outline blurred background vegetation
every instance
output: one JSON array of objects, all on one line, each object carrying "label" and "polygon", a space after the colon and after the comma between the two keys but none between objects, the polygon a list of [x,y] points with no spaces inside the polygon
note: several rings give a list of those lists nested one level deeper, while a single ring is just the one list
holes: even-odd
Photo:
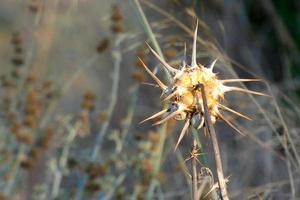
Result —
[{"label": "blurred background vegetation", "polygon": [[[147,84],[151,80],[140,67],[139,56],[162,80],[167,81],[156,59],[150,54],[145,42],[160,50],[167,61],[176,68],[181,64],[185,43],[187,47],[187,62],[190,63],[193,32],[197,18],[199,19],[198,42],[198,62],[206,66],[218,57],[216,70],[221,78],[263,78],[267,83],[247,84],[247,87],[270,94],[273,98],[256,97],[242,94],[226,95],[227,104],[251,117],[253,121],[231,118],[247,136],[243,137],[221,122],[216,125],[225,175],[229,180],[228,186],[231,199],[300,199],[300,139],[299,135],[300,109],[300,1],[292,0],[115,0],[1,0],[0,5],[0,64],[1,68],[0,159],[0,199],[152,199],[189,199],[191,195],[190,162],[184,160],[190,156],[192,132],[185,137],[178,150],[174,152],[175,143],[183,124],[172,120],[165,126],[152,127],[150,123],[138,123],[161,108],[160,94],[158,89]],[[202,174],[211,178],[211,187],[216,181],[213,153],[209,136],[201,132],[196,134],[202,145],[199,168]],[[205,199],[217,199],[212,194]]]}]

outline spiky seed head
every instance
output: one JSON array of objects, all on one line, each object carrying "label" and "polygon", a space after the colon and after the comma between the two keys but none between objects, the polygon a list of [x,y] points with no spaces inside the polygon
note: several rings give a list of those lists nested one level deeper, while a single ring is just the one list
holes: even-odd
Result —
[{"label": "spiky seed head", "polygon": [[143,62],[144,68],[161,88],[162,92],[162,97],[169,105],[168,109],[157,113],[143,121],[143,122],[163,115],[164,118],[154,124],[155,125],[163,123],[172,118],[179,120],[185,120],[185,123],[176,146],[176,148],[187,131],[190,124],[194,125],[199,129],[205,125],[204,120],[204,110],[201,91],[199,84],[204,86],[206,94],[208,108],[212,123],[215,123],[219,118],[231,126],[234,126],[220,113],[219,109],[230,112],[244,118],[249,119],[248,117],[221,104],[222,101],[226,92],[235,91],[267,96],[265,94],[241,88],[224,85],[226,83],[254,81],[261,81],[257,79],[236,79],[220,80],[216,73],[212,72],[217,60],[214,60],[208,68],[196,62],[196,52],[197,30],[196,26],[192,51],[192,60],[191,65],[187,65],[185,61],[183,61],[183,65],[180,70],[173,68],[168,64],[149,46],[150,50],[161,63],[165,69],[166,69],[173,75],[172,80],[170,85],[166,85],[155,76]]}]

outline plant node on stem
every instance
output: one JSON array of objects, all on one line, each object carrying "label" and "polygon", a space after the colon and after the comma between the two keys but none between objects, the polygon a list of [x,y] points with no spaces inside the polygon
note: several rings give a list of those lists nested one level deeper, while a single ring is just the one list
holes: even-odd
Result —
[{"label": "plant node on stem", "polygon": [[[191,158],[192,158],[192,188],[193,200],[197,200],[197,192],[198,188],[197,187],[198,183],[197,176],[197,168],[196,164],[197,160],[197,153],[196,153],[195,152],[197,152],[197,143],[196,139],[193,140],[192,154]],[[195,154],[195,156],[194,154],[193,156],[194,152]]]}]

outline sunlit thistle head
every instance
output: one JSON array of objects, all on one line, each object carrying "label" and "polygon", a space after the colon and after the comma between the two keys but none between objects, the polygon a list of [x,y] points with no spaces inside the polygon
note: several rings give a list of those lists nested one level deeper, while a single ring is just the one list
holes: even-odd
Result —
[{"label": "sunlit thistle head", "polygon": [[257,79],[232,79],[220,80],[217,75],[213,70],[217,60],[215,60],[207,67],[196,63],[197,26],[195,30],[194,36],[191,65],[187,65],[184,58],[181,69],[176,69],[172,67],[149,46],[150,50],[172,76],[172,83],[168,86],[158,79],[141,60],[144,68],[155,81],[162,91],[162,99],[168,104],[167,108],[157,113],[142,121],[142,122],[159,117],[164,117],[159,121],[154,124],[155,125],[161,124],[172,118],[179,120],[186,120],[175,148],[177,148],[178,145],[187,131],[189,126],[192,125],[199,129],[205,126],[204,115],[204,110],[201,91],[198,84],[203,84],[205,90],[208,108],[212,123],[214,123],[219,119],[224,121],[234,129],[241,133],[235,126],[220,113],[220,110],[227,111],[244,118],[250,120],[250,118],[221,104],[221,103],[225,93],[231,91],[235,91],[267,96],[266,94],[232,86],[225,85],[225,83],[260,81]]}]

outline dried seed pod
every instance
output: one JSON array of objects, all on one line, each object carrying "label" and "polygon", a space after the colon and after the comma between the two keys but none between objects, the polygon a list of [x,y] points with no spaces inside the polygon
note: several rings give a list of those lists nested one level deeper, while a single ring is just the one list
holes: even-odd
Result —
[{"label": "dried seed pod", "polygon": [[68,158],[67,163],[67,165],[69,169],[73,169],[79,165],[78,161],[74,158]]},{"label": "dried seed pod", "polygon": [[95,101],[96,97],[94,93],[90,91],[87,91],[84,95],[84,100],[86,100]]},{"label": "dried seed pod", "polygon": [[37,79],[35,75],[33,74],[29,74],[27,78],[26,76],[25,84],[26,86],[31,85],[35,83]]},{"label": "dried seed pod", "polygon": [[119,21],[123,20],[123,16],[121,12],[121,11],[117,5],[115,5],[112,7],[112,11],[111,20],[115,22],[119,22]]},{"label": "dried seed pod", "polygon": [[26,159],[21,160],[20,165],[21,168],[28,170],[32,169],[34,165],[34,161],[33,160],[29,158],[24,158]]},{"label": "dried seed pod", "polygon": [[39,6],[38,2],[34,1],[35,2],[31,2],[28,7],[29,11],[35,14],[36,13],[39,11]]},{"label": "dried seed pod", "polygon": [[106,38],[102,40],[101,40],[97,47],[97,52],[100,53],[104,52],[105,50],[109,48],[110,41],[108,41],[110,40]]},{"label": "dried seed pod", "polygon": [[89,192],[97,192],[102,189],[101,188],[101,187],[99,183],[96,183],[92,181],[90,181],[86,184],[85,189]]},{"label": "dried seed pod", "polygon": [[89,174],[89,178],[92,179],[106,175],[107,171],[107,166],[101,164],[93,163],[89,163],[88,166],[87,166],[85,171]]},{"label": "dried seed pod", "polygon": [[111,25],[111,31],[114,33],[120,33],[124,32],[124,28],[122,23],[115,23]]},{"label": "dried seed pod", "polygon": [[15,134],[16,138],[19,142],[24,143],[29,145],[33,144],[33,141],[34,139],[31,133],[23,129],[21,130]]},{"label": "dried seed pod", "polygon": [[35,116],[31,115],[26,115],[23,122],[23,125],[28,128],[32,128],[32,129],[37,127],[38,121],[38,120]]},{"label": "dried seed pod", "polygon": [[124,32],[123,19],[122,13],[121,12],[118,6],[116,5],[112,7],[112,11],[111,20],[112,20],[111,31],[114,33],[119,33]]},{"label": "dried seed pod", "polygon": [[20,46],[16,46],[14,49],[15,53],[20,54],[24,53],[23,52],[23,48]]},{"label": "dried seed pod", "polygon": [[15,134],[19,134],[19,133],[22,129],[23,128],[21,124],[16,122],[12,124],[10,131],[14,134],[17,135]]},{"label": "dried seed pod", "polygon": [[17,46],[23,43],[23,41],[20,35],[20,32],[15,31],[17,32],[12,33],[12,37],[11,41],[12,45]]},{"label": "dried seed pod", "polygon": [[40,98],[40,96],[36,91],[32,90],[28,92],[26,98],[26,102],[29,104],[37,104],[39,102]]},{"label": "dried seed pod", "polygon": [[44,134],[37,142],[37,146],[44,150],[48,149],[53,140],[54,134],[55,133],[53,128],[52,128],[49,127],[44,129]]},{"label": "dried seed pod", "polygon": [[20,66],[24,64],[24,59],[21,57],[15,57],[11,59],[12,64],[16,66]]},{"label": "dried seed pod", "polygon": [[16,83],[13,81],[9,79],[4,79],[2,82],[2,87],[6,89],[12,89],[16,87]]}]

